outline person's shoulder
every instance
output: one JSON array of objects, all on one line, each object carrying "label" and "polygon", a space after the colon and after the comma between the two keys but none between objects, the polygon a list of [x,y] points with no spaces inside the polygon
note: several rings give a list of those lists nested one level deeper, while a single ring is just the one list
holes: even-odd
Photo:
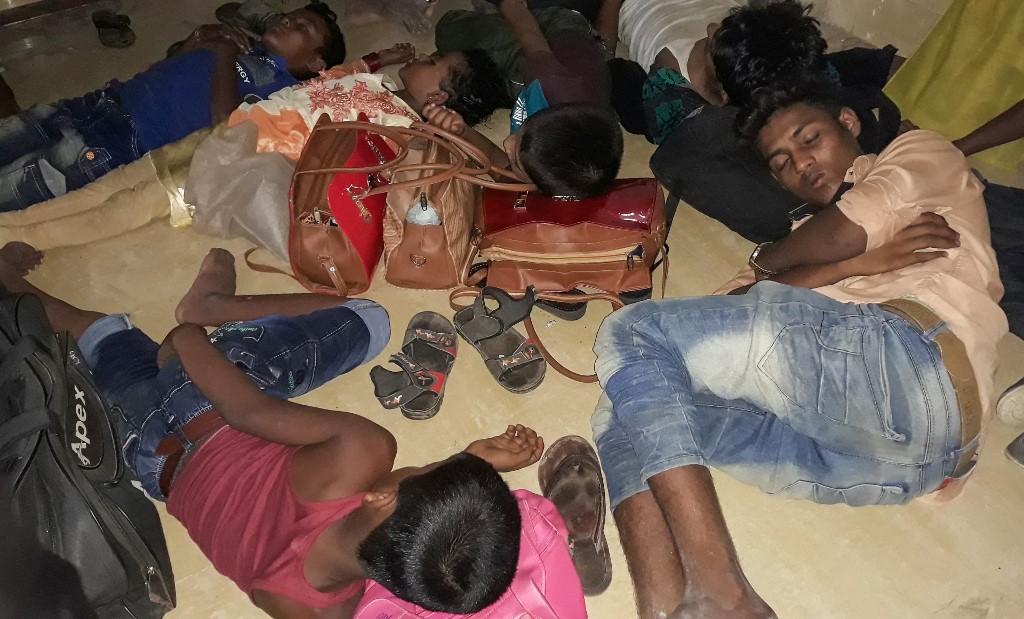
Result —
[{"label": "person's shoulder", "polygon": [[961,152],[945,137],[933,131],[918,129],[904,133],[896,137],[879,155],[877,159],[877,165],[890,164],[898,165],[921,160],[927,160],[933,165],[949,165],[955,167],[966,167],[965,158]]},{"label": "person's shoulder", "polygon": [[[885,179],[906,196],[925,190],[928,194],[933,194],[945,187],[958,187],[962,185],[964,177],[972,173],[964,156],[949,140],[937,133],[925,130],[915,130],[900,135],[875,158],[869,170],[865,172],[860,180],[873,179]],[[857,166],[855,162],[854,175],[859,176]]]}]

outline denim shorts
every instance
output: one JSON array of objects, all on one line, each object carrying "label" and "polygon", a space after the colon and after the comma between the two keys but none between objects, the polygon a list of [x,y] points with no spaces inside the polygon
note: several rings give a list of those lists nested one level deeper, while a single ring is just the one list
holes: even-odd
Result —
[{"label": "denim shorts", "polygon": [[[166,457],[156,456],[155,451],[162,438],[176,434],[188,445],[179,428],[213,407],[176,360],[159,369],[155,363],[159,345],[129,322],[127,316],[120,314],[105,317],[92,324],[80,338],[79,345],[103,396],[115,412],[115,418],[121,426],[125,459],[149,495],[158,500],[166,500],[158,485]],[[260,388],[275,397],[289,399],[303,394],[373,358],[383,350],[391,336],[387,311],[372,301],[354,299],[338,307],[320,310],[298,317],[272,316],[252,321],[225,324],[210,334],[210,341]]]},{"label": "denim shorts", "polygon": [[716,468],[743,482],[779,496],[850,505],[899,504],[936,489],[952,473],[962,452],[959,411],[954,390],[933,339],[945,324],[926,334],[875,304],[842,303],[812,291],[762,281],[744,295],[647,301],[613,313],[603,324],[596,342],[598,376],[605,390],[591,421],[613,508],[627,498],[647,489],[648,478],[674,468],[695,464]]},{"label": "denim shorts", "polygon": [[136,160],[142,155],[137,132],[128,113],[111,93],[101,90],[80,97],[49,104],[37,105],[16,115],[0,120],[0,212],[22,209],[82,187],[120,166]]}]

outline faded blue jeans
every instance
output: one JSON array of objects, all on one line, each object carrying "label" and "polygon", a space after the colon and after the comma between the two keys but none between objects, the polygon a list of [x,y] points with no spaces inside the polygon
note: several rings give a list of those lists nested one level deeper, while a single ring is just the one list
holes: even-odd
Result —
[{"label": "faded blue jeans", "polygon": [[613,313],[603,322],[596,344],[598,375],[605,392],[591,421],[613,508],[623,500],[647,489],[648,478],[674,468],[695,464],[716,468],[743,482],[779,496],[853,505],[900,504],[936,489],[954,469],[962,451],[956,395],[932,338],[945,324],[923,335],[907,322],[875,305],[840,303],[811,290],[762,281],[744,295],[646,301]]},{"label": "faded blue jeans", "polygon": [[82,187],[104,175],[112,169],[136,160],[142,156],[136,130],[127,112],[111,94],[101,90],[76,98],[50,104],[38,105],[11,117],[0,119],[0,212],[23,209]]},{"label": "faded blue jeans", "polygon": [[[136,474],[146,492],[156,500],[166,500],[158,484],[166,458],[155,454],[158,443],[167,436],[177,434],[185,445],[190,446],[179,428],[213,407],[176,360],[158,369],[155,361],[159,345],[130,323],[124,314],[105,316],[92,324],[79,340],[79,346],[101,393],[114,410],[121,427],[125,460]],[[275,397],[289,399],[303,394],[375,357],[386,346],[390,336],[388,312],[370,300],[353,299],[338,307],[320,310],[298,317],[272,316],[252,321],[225,324],[210,334],[211,343],[244,372],[256,386]]]}]

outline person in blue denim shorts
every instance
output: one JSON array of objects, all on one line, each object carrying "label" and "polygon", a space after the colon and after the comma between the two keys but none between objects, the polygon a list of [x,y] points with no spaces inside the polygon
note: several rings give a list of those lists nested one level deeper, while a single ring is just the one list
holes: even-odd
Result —
[{"label": "person in blue denim shorts", "polygon": [[321,3],[315,3],[287,14],[256,42],[240,29],[222,25],[204,25],[168,50],[168,56],[125,82],[114,80],[101,89],[76,98],[36,106],[0,121],[0,212],[18,210],[85,186],[113,169],[139,159],[143,154],[223,121],[244,100],[265,98],[274,92],[317,75],[319,71],[344,61],[346,45],[333,13]]},{"label": "person in blue denim shorts", "polygon": [[308,294],[236,296],[234,258],[225,250],[213,249],[175,312],[179,324],[160,345],[133,326],[124,314],[107,315],[78,309],[33,287],[22,278],[43,256],[22,243],[0,248],[0,282],[11,291],[39,296],[53,328],[74,335],[101,393],[117,416],[126,461],[150,496],[166,502],[167,512],[179,520],[216,569],[233,580],[259,607],[274,617],[324,616],[350,617],[370,577],[401,598],[440,612],[472,613],[496,601],[510,585],[518,560],[521,520],[515,498],[499,474],[535,463],[543,450],[543,440],[531,429],[518,424],[495,437],[474,441],[463,451],[431,465],[393,469],[398,445],[388,430],[357,414],[316,408],[289,401],[378,356],[390,338],[389,314],[373,301]]},{"label": "person in blue denim shorts", "polygon": [[731,295],[647,301],[613,313],[602,326],[596,342],[597,374],[605,391],[591,422],[642,617],[768,617],[774,614],[744,577],[708,472],[710,466],[776,496],[850,505],[903,504],[922,495],[955,493],[973,466],[985,417],[990,415],[997,342],[1007,331],[1007,321],[997,303],[1002,293],[980,184],[957,149],[940,135],[919,130],[902,135],[879,155],[863,155],[856,139],[860,126],[856,113],[822,94],[800,89],[759,92],[739,126],[781,184],[806,200],[827,203],[850,183],[840,199],[799,224],[784,240],[756,247],[746,272],[726,287]]}]

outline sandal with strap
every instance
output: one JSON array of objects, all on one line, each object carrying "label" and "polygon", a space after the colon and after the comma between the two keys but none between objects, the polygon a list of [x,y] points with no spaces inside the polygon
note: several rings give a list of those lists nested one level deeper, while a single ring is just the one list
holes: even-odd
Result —
[{"label": "sandal with strap", "polygon": [[[531,285],[522,298],[516,299],[499,288],[485,287],[471,306],[458,311],[454,317],[456,332],[479,351],[488,370],[501,386],[512,393],[526,393],[536,388],[543,381],[547,364],[534,342],[525,338],[512,327],[527,318],[536,300],[536,292]],[[491,311],[485,304],[486,297],[498,301],[498,307]]]},{"label": "sandal with strap", "polygon": [[389,361],[399,367],[399,371],[391,371],[377,365],[371,369],[370,376],[374,386],[374,394],[385,409],[400,408],[403,415],[409,419],[420,420],[429,419],[438,413],[443,400],[444,389],[457,353],[457,339],[454,326],[444,317],[434,312],[420,312],[412,318],[404,336],[402,351],[391,356]]}]

